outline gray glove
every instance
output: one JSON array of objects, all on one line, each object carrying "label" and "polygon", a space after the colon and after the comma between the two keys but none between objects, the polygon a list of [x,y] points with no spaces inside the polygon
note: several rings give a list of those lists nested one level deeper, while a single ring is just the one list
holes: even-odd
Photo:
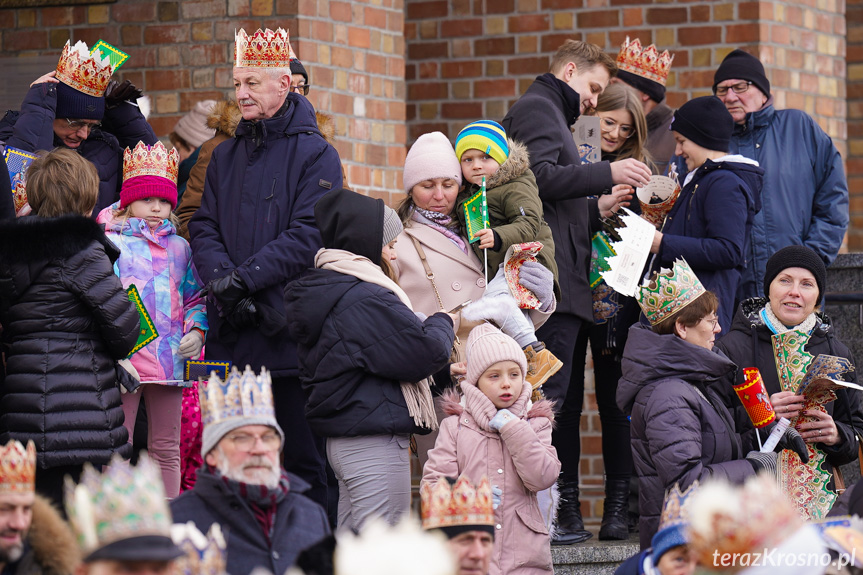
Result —
[{"label": "gray glove", "polygon": [[519,283],[534,294],[541,303],[540,311],[546,311],[551,308],[554,303],[553,286],[554,288],[554,278],[553,273],[540,263],[531,261],[527,261],[522,264],[520,272]]},{"label": "gray glove", "polygon": [[777,453],[773,452],[768,453],[764,453],[757,451],[751,451],[746,455],[746,459],[751,464],[757,474],[758,473],[764,471],[768,471],[775,477],[777,474]]},{"label": "gray glove", "polygon": [[496,485],[493,485],[491,490],[492,492],[493,509],[497,510],[502,501],[502,489]]},{"label": "gray glove", "polygon": [[[798,455],[803,463],[808,463],[809,459],[809,453],[805,442],[797,430],[793,427],[789,426],[779,441],[774,451],[778,453],[785,449],[793,451]],[[775,421],[757,431],[765,442],[773,430],[779,422]]]}]

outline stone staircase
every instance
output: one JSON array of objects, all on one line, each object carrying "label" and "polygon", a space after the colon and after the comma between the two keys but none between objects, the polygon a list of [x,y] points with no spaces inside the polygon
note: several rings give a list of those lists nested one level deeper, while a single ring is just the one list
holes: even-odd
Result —
[{"label": "stone staircase", "polygon": [[632,534],[629,540],[623,541],[599,541],[597,537],[597,529],[587,528],[594,533],[594,537],[585,542],[569,546],[551,546],[555,575],[611,575],[622,562],[639,551],[638,533]]}]

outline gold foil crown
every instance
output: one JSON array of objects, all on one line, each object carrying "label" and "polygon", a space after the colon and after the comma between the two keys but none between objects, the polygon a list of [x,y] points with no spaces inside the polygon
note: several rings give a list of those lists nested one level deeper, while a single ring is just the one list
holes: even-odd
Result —
[{"label": "gold foil crown", "polygon": [[89,464],[85,464],[78,486],[67,476],[65,482],[65,505],[69,521],[81,549],[85,556],[111,543],[140,536],[153,535],[170,537],[172,521],[163,485],[160,467],[144,453],[140,456],[137,466],[132,466],[116,454],[103,473],[97,471]]},{"label": "gold foil crown", "polygon": [[285,68],[289,67],[291,59],[296,59],[290,44],[288,31],[278,27],[275,32],[267,28],[263,31],[259,28],[251,37],[242,29],[235,33],[235,48],[234,67],[241,67]]},{"label": "gold foil crown", "polygon": [[179,159],[179,154],[175,148],[171,147],[170,151],[159,141],[151,147],[140,141],[134,148],[126,148],[124,152],[123,175],[123,181],[140,176],[158,176],[169,180],[176,184],[178,179]]},{"label": "gold foil crown", "polygon": [[421,513],[422,525],[424,529],[430,529],[455,526],[476,525],[495,525],[491,487],[488,478],[484,476],[475,488],[466,477],[462,476],[451,486],[448,480],[444,477],[439,478],[435,484],[425,483],[421,490]]},{"label": "gold foil crown", "polygon": [[171,537],[175,545],[185,553],[174,562],[173,571],[174,575],[222,575],[226,573],[226,543],[219,524],[213,522],[206,536],[198,530],[193,521],[175,524],[171,527]]},{"label": "gold foil crown", "polygon": [[658,530],[675,525],[688,523],[688,509],[685,505],[691,495],[701,486],[697,480],[681,492],[679,484],[675,483],[672,488],[667,491],[663,503]]},{"label": "gold foil crown", "polygon": [[33,493],[35,489],[36,455],[35,445],[32,440],[28,441],[26,449],[19,441],[11,440],[5,445],[0,446],[0,494],[18,494]]},{"label": "gold foil crown", "polygon": [[64,47],[57,65],[55,78],[67,85],[85,94],[95,97],[102,97],[113,74],[114,68],[107,57],[103,58],[99,52],[90,54],[87,44],[79,40],[73,47],[68,40]]},{"label": "gold foil crown", "polygon": [[665,86],[674,56],[665,50],[660,53],[653,43],[643,49],[640,40],[636,38],[630,42],[628,35],[620,49],[617,59],[617,64],[619,69],[651,80]]},{"label": "gold foil crown", "polygon": [[248,364],[241,375],[235,365],[224,382],[213,372],[206,386],[199,386],[202,422],[204,428],[226,420],[267,417],[276,420],[273,402],[271,376],[266,369],[262,368],[260,375],[256,375]]},{"label": "gold foil crown", "polygon": [[681,258],[675,261],[672,270],[663,269],[649,282],[638,288],[635,295],[642,310],[652,326],[657,324],[680,311],[705,292],[706,290],[685,259]]}]

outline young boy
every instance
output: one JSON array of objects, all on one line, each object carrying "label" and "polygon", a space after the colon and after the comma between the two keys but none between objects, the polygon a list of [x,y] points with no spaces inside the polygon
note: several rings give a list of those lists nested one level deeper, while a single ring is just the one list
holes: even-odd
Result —
[{"label": "young boy", "polygon": [[[487,254],[489,284],[482,302],[483,311],[474,303],[474,309],[465,309],[465,318],[475,313],[483,313],[483,319],[492,319],[499,323],[504,331],[518,342],[527,355],[529,363],[527,379],[535,390],[564,365],[536,339],[533,323],[522,313],[510,313],[515,300],[510,297],[506,280],[500,268],[504,263],[506,252],[511,245],[537,241],[544,245],[537,255],[538,262],[551,274],[538,273],[535,284],[527,277],[539,270],[522,267],[521,284],[533,291],[542,304],[540,311],[551,312],[560,296],[551,230],[543,217],[542,205],[534,175],[529,168],[530,164],[526,146],[508,139],[502,125],[490,120],[482,120],[466,125],[457,135],[455,150],[461,164],[465,187],[457,198],[457,212],[465,225],[464,203],[479,191],[485,176],[489,223],[490,227],[474,234],[480,240],[470,245],[482,262]],[[497,313],[486,308],[492,303],[496,303]],[[499,296],[509,296],[506,300]]]}]

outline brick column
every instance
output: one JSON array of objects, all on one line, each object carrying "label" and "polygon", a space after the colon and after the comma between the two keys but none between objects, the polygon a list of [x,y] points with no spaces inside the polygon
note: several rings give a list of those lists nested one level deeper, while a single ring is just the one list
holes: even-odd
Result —
[{"label": "brick column", "polygon": [[847,0],[847,83],[848,137],[848,147],[846,164],[850,196],[850,209],[851,223],[848,235],[848,246],[850,251],[863,251],[863,0]]}]

